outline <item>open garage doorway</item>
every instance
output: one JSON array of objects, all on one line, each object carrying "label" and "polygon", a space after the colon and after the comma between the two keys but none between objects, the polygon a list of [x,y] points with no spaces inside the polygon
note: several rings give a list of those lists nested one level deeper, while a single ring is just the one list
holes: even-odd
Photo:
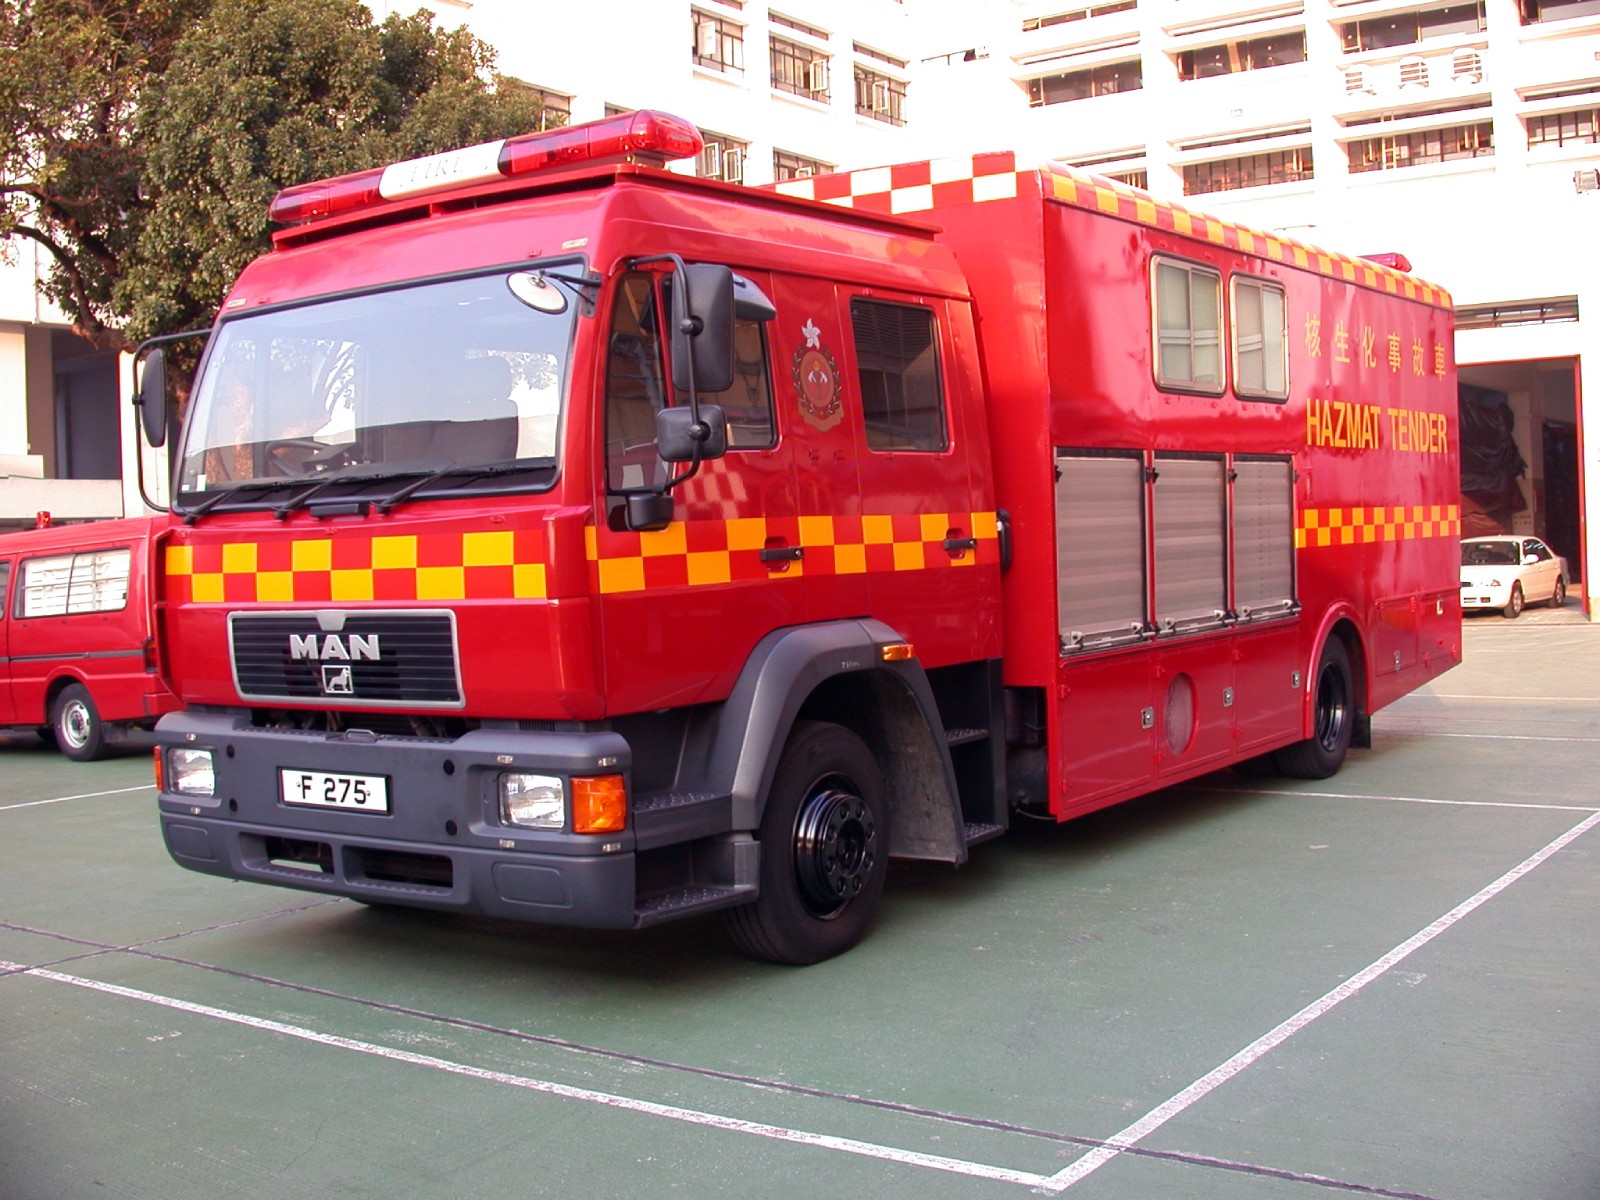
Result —
[{"label": "open garage doorway", "polygon": [[1579,422],[1581,408],[1577,357],[1458,366],[1462,408],[1462,537],[1501,533],[1537,535],[1566,559],[1574,586],[1584,580]]}]

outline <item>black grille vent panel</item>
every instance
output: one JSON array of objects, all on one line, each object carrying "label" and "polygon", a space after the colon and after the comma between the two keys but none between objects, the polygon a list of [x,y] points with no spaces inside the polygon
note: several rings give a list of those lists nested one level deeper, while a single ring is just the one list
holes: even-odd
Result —
[{"label": "black grille vent panel", "polygon": [[322,703],[338,706],[461,707],[463,702],[453,615],[447,612],[369,612],[345,614],[343,622],[320,622],[316,613],[274,614],[235,613],[230,616],[230,643],[236,684],[243,699]]}]

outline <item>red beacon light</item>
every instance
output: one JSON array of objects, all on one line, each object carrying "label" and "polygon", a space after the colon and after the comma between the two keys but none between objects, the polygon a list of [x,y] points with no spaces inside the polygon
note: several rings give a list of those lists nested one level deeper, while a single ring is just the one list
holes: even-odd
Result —
[{"label": "red beacon light", "polygon": [[277,223],[293,225],[373,207],[397,200],[546,171],[589,164],[633,161],[659,167],[672,160],[697,155],[705,144],[697,128],[685,120],[660,111],[642,110],[576,126],[564,127],[454,150],[284,189],[272,200],[268,216]]},{"label": "red beacon light", "polygon": [[1385,252],[1365,255],[1361,256],[1366,260],[1399,272],[1411,273],[1413,269],[1410,261],[1404,254],[1393,252]]}]

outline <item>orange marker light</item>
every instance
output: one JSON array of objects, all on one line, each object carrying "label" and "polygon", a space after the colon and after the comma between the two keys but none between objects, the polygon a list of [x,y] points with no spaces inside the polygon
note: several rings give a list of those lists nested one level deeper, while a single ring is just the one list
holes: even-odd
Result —
[{"label": "orange marker light", "polygon": [[612,833],[622,831],[626,825],[627,806],[625,781],[621,775],[573,778],[571,799],[573,831],[580,834]]},{"label": "orange marker light", "polygon": [[153,749],[153,772],[156,789],[159,793],[164,791],[164,766],[162,753],[160,749]]},{"label": "orange marker light", "polygon": [[882,646],[879,651],[883,662],[894,662],[909,661],[915,658],[915,647],[908,643],[896,643]]}]

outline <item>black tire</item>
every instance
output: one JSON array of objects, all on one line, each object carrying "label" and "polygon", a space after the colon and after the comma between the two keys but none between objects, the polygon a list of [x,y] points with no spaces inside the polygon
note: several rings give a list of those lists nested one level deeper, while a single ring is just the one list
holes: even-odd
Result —
[{"label": "black tire", "polygon": [[1514,582],[1507,605],[1502,611],[1505,619],[1516,619],[1522,612],[1525,606],[1525,598],[1520,582]]},{"label": "black tire", "polygon": [[1281,774],[1292,778],[1323,779],[1332,776],[1340,769],[1352,742],[1357,716],[1357,705],[1348,650],[1338,637],[1330,637],[1323,648],[1318,665],[1314,688],[1315,731],[1311,737],[1277,751],[1274,760]]},{"label": "black tire", "polygon": [[743,953],[764,961],[794,965],[810,964],[838,955],[856,944],[864,933],[882,891],[887,871],[889,839],[888,809],[881,770],[866,744],[850,731],[832,723],[799,722],[793,730],[779,760],[758,833],[761,850],[758,896],[754,902],[728,911],[725,918],[732,940]]},{"label": "black tire", "polygon": [[51,727],[57,747],[66,756],[76,761],[90,761],[101,757],[105,750],[105,730],[95,705],[87,689],[79,683],[67,685],[57,696],[51,714]]},{"label": "black tire", "polygon": [[1564,604],[1566,597],[1566,581],[1558,576],[1552,595],[1549,601],[1549,608],[1561,608]]}]

